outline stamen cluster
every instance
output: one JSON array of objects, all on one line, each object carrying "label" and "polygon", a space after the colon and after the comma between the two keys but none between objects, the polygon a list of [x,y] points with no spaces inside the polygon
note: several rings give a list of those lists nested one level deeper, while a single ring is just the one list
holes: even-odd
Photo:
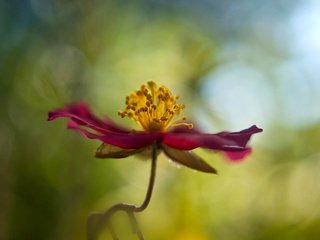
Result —
[{"label": "stamen cluster", "polygon": [[165,130],[170,127],[180,125],[184,125],[192,129],[193,125],[183,122],[178,122],[187,119],[184,117],[179,119],[172,123],[171,123],[175,115],[178,115],[186,106],[175,102],[179,99],[179,96],[173,96],[172,94],[165,86],[157,87],[156,83],[149,81],[146,85],[142,85],[139,90],[136,91],[127,96],[125,101],[126,107],[125,111],[119,112],[117,114],[123,118],[128,117],[138,123],[144,130],[151,131],[161,131]]}]

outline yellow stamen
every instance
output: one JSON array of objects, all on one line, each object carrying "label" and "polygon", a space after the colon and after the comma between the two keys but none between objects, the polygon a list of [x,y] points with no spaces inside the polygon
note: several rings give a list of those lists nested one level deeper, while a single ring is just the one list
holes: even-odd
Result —
[{"label": "yellow stamen", "polygon": [[149,81],[146,85],[142,85],[139,90],[136,91],[127,96],[125,102],[126,106],[125,111],[117,113],[121,118],[128,117],[138,123],[144,130],[149,131],[163,131],[170,127],[179,126],[186,126],[191,129],[194,126],[190,123],[180,122],[187,119],[185,117],[175,121],[173,121],[174,117],[179,114],[185,107],[185,105],[176,103],[180,96],[173,96],[171,92],[164,86],[158,87],[153,81]]}]

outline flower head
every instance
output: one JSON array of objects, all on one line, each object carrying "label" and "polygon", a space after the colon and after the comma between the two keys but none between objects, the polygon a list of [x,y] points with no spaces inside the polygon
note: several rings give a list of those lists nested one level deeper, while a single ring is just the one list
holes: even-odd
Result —
[{"label": "flower head", "polygon": [[88,138],[102,141],[102,145],[98,149],[96,153],[96,157],[101,158],[122,158],[148,150],[151,145],[156,142],[159,150],[160,148],[166,155],[174,161],[178,163],[203,172],[216,173],[216,170],[195,154],[191,150],[200,147],[224,152],[230,160],[236,160],[243,159],[252,149],[247,144],[252,135],[263,130],[254,125],[247,129],[237,132],[222,132],[214,134],[209,134],[200,132],[194,129],[192,124],[185,121],[186,117],[176,118],[185,107],[185,105],[177,103],[179,96],[173,96],[171,92],[164,86],[159,87],[153,82],[149,82],[145,85],[142,85],[138,90],[126,97],[126,107],[124,111],[117,113],[122,117],[128,117],[138,123],[143,130],[131,130],[117,124],[108,118],[99,118],[94,115],[85,103],[80,103],[64,106],[66,107],[49,112],[48,117],[48,121],[61,117],[69,118],[68,127],[78,131]]},{"label": "flower head", "polygon": [[[182,123],[172,122],[175,116],[180,114],[181,110],[185,108],[185,104],[179,104],[176,102],[179,98],[179,96],[174,96],[165,86],[157,87],[156,83],[149,81],[146,85],[142,85],[139,90],[136,91],[126,97],[126,107],[125,111],[117,113],[122,117],[129,117],[140,125],[144,130],[149,131],[165,131],[169,128],[175,126],[183,125],[192,128],[192,124],[181,122]],[[178,120],[185,120],[185,118],[182,118]]]}]

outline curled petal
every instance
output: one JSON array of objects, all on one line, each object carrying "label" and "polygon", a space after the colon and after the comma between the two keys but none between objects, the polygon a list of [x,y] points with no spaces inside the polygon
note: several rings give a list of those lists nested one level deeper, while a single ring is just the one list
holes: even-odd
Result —
[{"label": "curled petal", "polygon": [[76,130],[82,134],[86,137],[92,139],[97,139],[105,143],[126,149],[139,149],[147,146],[152,144],[154,141],[158,141],[162,136],[161,133],[134,132],[126,133],[109,132],[104,134],[98,134],[90,132],[86,129],[81,126],[76,122],[72,121],[71,120],[68,124],[68,128],[70,128]]},{"label": "curled petal", "polygon": [[61,109],[58,109],[54,111],[49,112],[48,116],[48,120],[50,121],[55,119],[61,117],[69,118],[78,124],[84,126],[86,126],[96,131],[101,133],[114,132],[120,132],[124,133],[130,131],[125,128],[118,125],[108,118],[100,119],[93,114],[87,104],[83,103],[78,103],[69,105]]},{"label": "curled petal", "polygon": [[263,131],[263,130],[254,125],[249,128],[238,132],[223,132],[216,134],[219,135],[219,136],[229,140],[234,141],[240,146],[245,147],[247,143],[250,139],[252,135]]},{"label": "curled petal", "polygon": [[95,157],[100,158],[125,158],[129,156],[143,151],[144,150],[143,148],[137,149],[126,149],[122,148],[112,145],[104,143],[102,143],[96,152]]},{"label": "curled petal", "polygon": [[226,151],[231,152],[239,152],[249,149],[246,146],[252,135],[263,130],[255,126],[255,125],[247,129],[237,132],[223,132],[215,134],[191,133],[166,133],[164,136],[163,143],[173,148],[184,150],[191,150],[198,147],[208,148],[209,149]]},{"label": "curled petal", "polygon": [[202,172],[211,173],[217,173],[216,169],[215,169],[208,164],[197,155],[193,153],[190,151],[186,151],[178,150],[162,144],[162,148],[164,152],[169,158],[173,160],[173,161],[188,167]]}]

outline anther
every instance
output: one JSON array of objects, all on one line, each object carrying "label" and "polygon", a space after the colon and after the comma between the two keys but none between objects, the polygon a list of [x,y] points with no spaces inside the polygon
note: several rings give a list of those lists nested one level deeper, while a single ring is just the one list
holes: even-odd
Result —
[{"label": "anther", "polygon": [[[184,104],[177,104],[176,101],[180,96],[173,96],[167,88],[163,86],[159,87],[153,82],[148,82],[147,85],[141,85],[139,89],[127,96],[125,100],[126,104],[125,111],[121,112],[118,112],[118,115],[122,117],[128,117],[138,122],[142,125],[144,129],[153,131],[158,130],[163,130],[171,126],[177,125],[177,123],[169,124],[174,116],[180,113],[181,110],[185,107]],[[190,128],[193,126],[184,123],[178,125],[184,125]]]},{"label": "anther", "polygon": [[167,121],[169,119],[165,117],[161,117],[160,120],[163,121]]},{"label": "anther", "polygon": [[194,128],[193,127],[193,124],[187,124],[186,126],[190,129]]}]

